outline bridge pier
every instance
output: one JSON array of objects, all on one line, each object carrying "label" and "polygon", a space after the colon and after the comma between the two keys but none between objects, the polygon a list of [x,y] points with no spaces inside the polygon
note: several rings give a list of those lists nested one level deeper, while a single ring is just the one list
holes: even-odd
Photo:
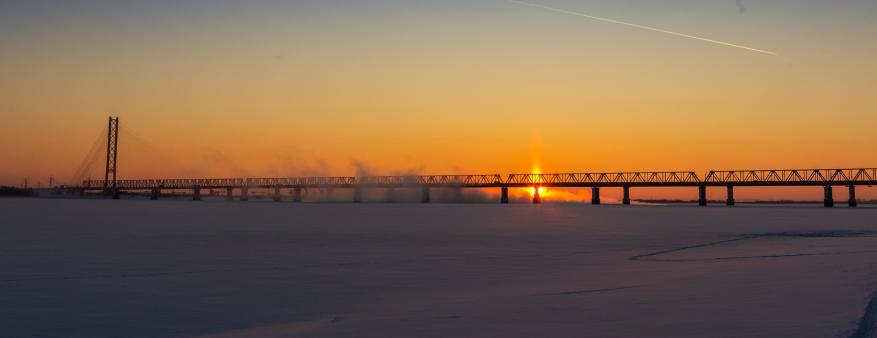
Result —
[{"label": "bridge pier", "polygon": [[458,187],[454,189],[454,202],[457,203],[462,203],[463,201],[463,199],[462,188]]},{"label": "bridge pier", "polygon": [[355,187],[354,190],[353,202],[356,203],[361,203],[362,199],[361,190],[359,187]]},{"label": "bridge pier", "polygon": [[831,186],[825,186],[824,189],[824,206],[829,208],[834,207],[833,191],[833,187]]},{"label": "bridge pier", "polygon": [[227,188],[226,189],[226,200],[229,201],[233,200],[233,188],[229,187]]},{"label": "bridge pier", "polygon": [[281,186],[278,185],[274,187],[274,191],[273,200],[275,202],[280,202],[281,200]]},{"label": "bridge pier", "polygon": [[303,202],[302,193],[302,188],[300,187],[294,187],[293,190],[293,202],[296,203],[301,203]]},{"label": "bridge pier", "polygon": [[727,199],[726,204],[729,206],[735,206],[734,190],[734,186],[729,185],[728,187],[727,185]]},{"label": "bridge pier", "polygon": [[623,197],[622,204],[625,205],[631,205],[630,188],[629,186],[624,186],[623,189]]},{"label": "bridge pier", "polygon": [[113,191],[111,192],[112,196],[111,198],[114,200],[118,200],[120,199],[121,189],[116,188],[111,190]]},{"label": "bridge pier", "polygon": [[386,202],[389,203],[393,203],[395,199],[395,188],[387,188],[386,195]]},{"label": "bridge pier", "polygon": [[430,203],[430,189],[428,186],[424,186],[422,190],[422,203]]},{"label": "bridge pier", "polygon": [[248,201],[248,187],[244,186],[245,187],[241,187],[240,200],[241,201],[245,202]]},{"label": "bridge pier", "polygon": [[509,204],[509,188],[507,187],[501,187],[501,204]]},{"label": "bridge pier", "polygon": [[160,196],[161,192],[161,189],[159,188],[153,188],[151,192],[151,200],[158,200]]},{"label": "bridge pier", "polygon": [[700,186],[698,187],[699,191],[699,206],[707,206],[708,202],[707,201],[707,190],[706,186]]},{"label": "bridge pier", "polygon": [[194,201],[200,201],[201,199],[201,187],[196,185],[197,186],[194,186],[192,190],[193,190],[192,199]]},{"label": "bridge pier", "polygon": [[542,202],[542,200],[540,190],[541,187],[538,185],[537,184],[534,188],[534,192],[532,200],[533,205],[534,204],[541,204]]},{"label": "bridge pier", "polygon": [[600,205],[601,203],[600,192],[600,188],[598,187],[593,187],[591,188],[592,192],[591,204],[594,205]]},{"label": "bridge pier", "polygon": [[856,191],[856,187],[854,185],[850,185],[849,188],[849,197],[848,204],[849,202],[849,207],[857,207]]}]

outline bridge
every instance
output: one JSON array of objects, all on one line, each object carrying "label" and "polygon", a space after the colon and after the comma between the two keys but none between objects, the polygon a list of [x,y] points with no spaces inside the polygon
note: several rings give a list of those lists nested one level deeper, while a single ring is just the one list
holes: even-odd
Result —
[{"label": "bridge", "polygon": [[289,190],[294,202],[302,202],[302,189],[354,189],[353,202],[361,202],[363,189],[422,189],[422,202],[430,203],[430,189],[439,188],[456,189],[458,197],[460,189],[491,188],[500,189],[500,203],[509,203],[509,188],[534,188],[533,203],[541,203],[539,187],[569,188],[591,188],[592,204],[601,204],[601,188],[623,188],[622,204],[631,205],[631,188],[678,187],[698,188],[699,205],[707,206],[707,187],[723,187],[727,188],[726,205],[735,206],[734,187],[780,187],[803,186],[823,187],[824,191],[824,206],[829,207],[834,206],[833,188],[839,186],[849,188],[849,206],[856,206],[856,187],[877,185],[877,168],[860,168],[855,169],[808,169],[709,171],[702,175],[692,171],[668,172],[571,173],[535,174],[512,174],[504,179],[500,174],[478,175],[379,176],[353,177],[232,178],[226,179],[157,179],[108,181],[104,180],[88,180],[75,188],[83,191],[106,191],[108,186],[114,198],[119,198],[121,191],[150,191],[152,199],[158,199],[164,190],[190,190],[194,200],[201,200],[202,189],[224,189],[228,200],[234,199],[236,190],[241,200],[247,201],[249,189],[274,189],[274,201],[282,201],[284,190]]},{"label": "bridge", "polygon": [[698,188],[698,204],[705,207],[708,203],[707,187],[723,187],[727,188],[726,205],[735,206],[734,187],[785,187],[802,186],[823,187],[824,205],[831,208],[835,205],[833,190],[836,186],[849,189],[848,206],[857,207],[856,187],[877,185],[877,168],[735,170],[709,171],[700,175],[694,171],[575,173],[527,174],[510,174],[505,179],[499,174],[465,175],[308,177],[271,178],[179,179],[148,179],[132,180],[116,178],[119,135],[119,119],[110,117],[106,145],[106,167],[104,180],[84,180],[81,185],[69,187],[83,194],[90,191],[101,191],[119,200],[122,192],[150,191],[152,200],[158,200],[164,190],[189,190],[194,200],[200,200],[204,189],[224,189],[228,200],[234,199],[236,190],[241,201],[248,201],[250,189],[274,189],[273,200],[282,201],[284,190],[290,190],[293,202],[303,202],[302,191],[306,189],[353,189],[353,202],[362,202],[362,191],[366,189],[421,189],[421,202],[427,203],[431,202],[431,189],[442,188],[454,189],[459,200],[462,189],[480,189],[491,188],[500,190],[500,203],[509,204],[509,188],[531,188],[533,192],[532,201],[537,204],[542,202],[539,188],[545,187],[568,188],[591,188],[592,204],[601,204],[601,188],[623,188],[622,205],[631,205],[631,188],[679,187]]}]

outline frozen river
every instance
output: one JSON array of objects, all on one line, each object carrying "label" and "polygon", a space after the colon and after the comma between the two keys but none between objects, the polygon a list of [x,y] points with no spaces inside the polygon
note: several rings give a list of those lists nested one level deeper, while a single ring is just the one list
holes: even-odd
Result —
[{"label": "frozen river", "polygon": [[262,202],[23,199],[0,199],[0,337],[607,337],[865,337],[875,318],[865,313],[877,285],[877,208],[739,207],[636,206],[445,204],[299,204]]}]

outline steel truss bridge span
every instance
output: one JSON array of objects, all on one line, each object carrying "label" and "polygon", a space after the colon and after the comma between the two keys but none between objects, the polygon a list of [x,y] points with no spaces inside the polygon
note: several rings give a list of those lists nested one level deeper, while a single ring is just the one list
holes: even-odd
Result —
[{"label": "steel truss bridge span", "polygon": [[704,183],[711,185],[761,186],[792,186],[847,185],[877,185],[877,168],[861,168],[859,169],[815,169],[793,170],[750,170],[728,171],[710,171],[705,177]]},{"label": "steel truss bridge span", "polygon": [[634,186],[691,186],[701,183],[699,176],[694,172],[621,172],[619,173],[576,173],[528,174],[511,174],[506,181],[507,185],[513,187],[543,186],[550,187],[611,187]]},{"label": "steel truss bridge span", "polygon": [[649,187],[732,186],[818,186],[833,185],[837,186],[856,185],[877,185],[877,168],[861,168],[859,169],[807,169],[710,171],[701,177],[694,171],[664,172],[627,172],[605,173],[562,173],[540,174],[511,174],[505,182],[506,185],[516,187],[538,186],[555,187]]}]

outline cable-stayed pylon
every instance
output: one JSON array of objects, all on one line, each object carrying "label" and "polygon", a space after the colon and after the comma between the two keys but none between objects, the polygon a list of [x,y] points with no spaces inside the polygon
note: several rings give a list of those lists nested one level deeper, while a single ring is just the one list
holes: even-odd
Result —
[{"label": "cable-stayed pylon", "polygon": [[119,118],[110,116],[109,119],[107,138],[106,167],[105,171],[104,188],[105,192],[112,192],[115,199],[117,196],[117,169],[119,130]]}]

